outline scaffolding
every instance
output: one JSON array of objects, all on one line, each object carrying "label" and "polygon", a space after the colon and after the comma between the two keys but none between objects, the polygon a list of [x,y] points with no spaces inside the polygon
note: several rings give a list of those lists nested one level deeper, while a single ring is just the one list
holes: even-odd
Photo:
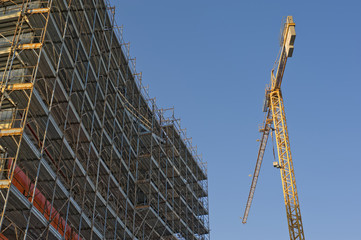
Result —
[{"label": "scaffolding", "polygon": [[161,239],[165,240],[188,239],[209,240],[209,216],[207,167],[181,127],[179,119],[174,117],[174,109],[159,109],[142,84],[142,74],[136,71],[135,60],[130,57],[129,44],[124,41],[122,28],[115,23],[115,9],[103,0],[0,0],[0,7],[0,182],[0,239]]}]

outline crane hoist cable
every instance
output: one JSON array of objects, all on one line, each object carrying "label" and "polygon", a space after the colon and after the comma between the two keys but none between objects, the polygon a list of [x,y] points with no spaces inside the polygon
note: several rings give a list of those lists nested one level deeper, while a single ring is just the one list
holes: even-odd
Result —
[{"label": "crane hoist cable", "polygon": [[272,129],[271,133],[272,145],[272,149],[274,161],[276,161],[275,147],[274,144],[274,134],[273,133],[274,129]]},{"label": "crane hoist cable", "polygon": [[[273,131],[276,141],[278,161],[273,163],[274,167],[278,168],[280,171],[288,224],[289,234],[291,240],[305,240],[298,195],[296,184],[292,158],[291,153],[287,126],[283,101],[281,90],[281,85],[286,64],[288,57],[292,57],[294,47],[294,43],[296,35],[295,28],[295,24],[292,16],[287,16],[286,21],[282,26],[281,45],[280,51],[274,67],[271,72],[271,81],[270,86],[266,87],[264,104],[263,109],[267,116],[264,122],[264,127],[259,130],[262,134],[255,169],[247,202],[242,222],[246,224],[258,179],[268,138],[270,131]],[[273,74],[276,68],[276,75]]]}]

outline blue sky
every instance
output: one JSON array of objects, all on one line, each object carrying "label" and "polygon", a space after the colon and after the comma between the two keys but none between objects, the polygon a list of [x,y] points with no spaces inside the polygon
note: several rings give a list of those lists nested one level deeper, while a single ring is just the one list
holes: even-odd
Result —
[{"label": "blue sky", "polygon": [[278,38],[282,17],[293,14],[297,33],[294,55],[288,61],[282,86],[292,151],[306,239],[325,240],[361,240],[360,228],[361,224],[361,159],[360,155],[361,137],[361,108],[360,104],[361,74],[361,60],[360,1],[213,1],[171,1],[161,0],[147,1],[143,0],[123,1],[111,0],[116,7],[116,18],[119,25],[124,24],[124,38],[131,43],[131,55],[137,57],[137,70],[143,72],[144,84],[149,84],[151,97],[156,97],[159,107],[175,107],[176,116],[182,118],[181,122],[208,163],[211,234],[213,240],[235,239],[256,240],[289,239],[279,171],[273,168],[272,144],[269,142],[247,225],[241,223],[251,181],[248,175],[253,173],[258,147],[258,127],[263,119],[262,105],[265,85],[269,82],[270,72],[279,50]]}]

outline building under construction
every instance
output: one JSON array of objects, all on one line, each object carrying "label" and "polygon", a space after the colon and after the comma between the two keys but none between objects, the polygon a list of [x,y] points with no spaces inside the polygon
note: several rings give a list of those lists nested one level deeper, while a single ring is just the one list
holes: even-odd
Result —
[{"label": "building under construction", "polygon": [[209,239],[207,176],[205,165],[185,135],[173,113],[158,108],[141,83],[141,74],[135,71],[135,61],[129,57],[129,45],[123,41],[121,28],[117,27],[114,18],[114,9],[103,0],[0,0],[0,80],[0,204],[1,210],[0,239],[175,239]]}]

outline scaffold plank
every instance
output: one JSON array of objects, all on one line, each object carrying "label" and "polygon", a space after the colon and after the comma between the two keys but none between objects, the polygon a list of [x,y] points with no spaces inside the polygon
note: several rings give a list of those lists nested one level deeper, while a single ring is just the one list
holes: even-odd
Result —
[{"label": "scaffold plank", "polygon": [[9,188],[10,184],[11,181],[8,179],[3,179],[1,180],[0,181],[0,188]]},{"label": "scaffold plank", "polygon": [[17,135],[21,135],[23,131],[23,129],[21,128],[10,128],[8,129],[0,129],[0,137],[13,136]]}]

